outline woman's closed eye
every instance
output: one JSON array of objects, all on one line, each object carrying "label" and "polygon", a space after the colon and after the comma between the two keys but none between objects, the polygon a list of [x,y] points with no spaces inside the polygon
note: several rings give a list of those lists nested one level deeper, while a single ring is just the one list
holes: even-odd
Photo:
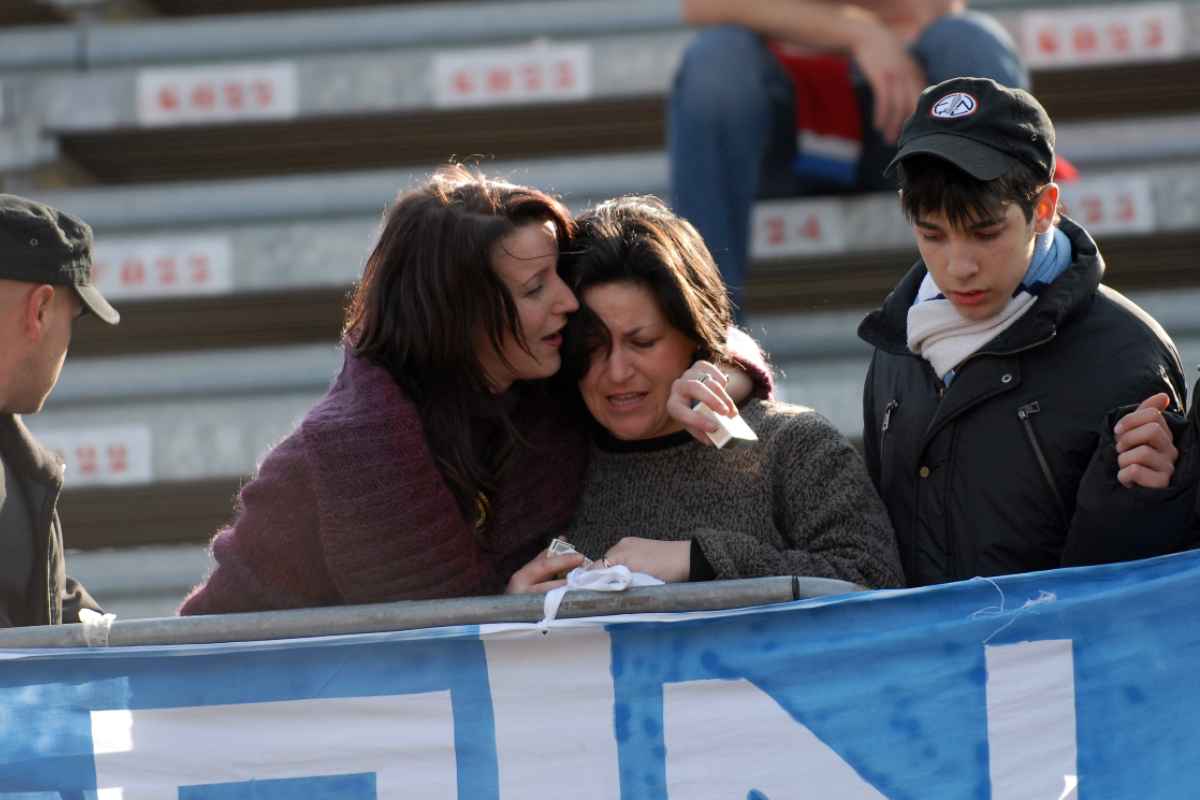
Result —
[{"label": "woman's closed eye", "polygon": [[630,342],[636,349],[646,350],[651,348],[659,342],[661,338],[655,338],[651,339],[631,339]]}]

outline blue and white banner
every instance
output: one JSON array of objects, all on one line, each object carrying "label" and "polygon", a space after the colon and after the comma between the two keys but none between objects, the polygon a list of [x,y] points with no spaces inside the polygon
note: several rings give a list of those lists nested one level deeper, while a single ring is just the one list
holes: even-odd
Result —
[{"label": "blue and white banner", "polygon": [[280,798],[669,798],[759,800],[789,798],[1048,798],[1180,798],[1200,795],[1200,627],[1193,622],[1200,591],[1200,554],[1190,553],[1138,563],[971,581],[928,589],[868,593],[733,612],[560,621],[545,632],[527,624],[226,645],[0,652],[0,796],[141,800],[276,800]]}]

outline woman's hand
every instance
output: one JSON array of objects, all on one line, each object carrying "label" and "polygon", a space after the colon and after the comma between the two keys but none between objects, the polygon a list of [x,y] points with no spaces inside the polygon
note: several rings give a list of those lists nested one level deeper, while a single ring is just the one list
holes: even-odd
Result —
[{"label": "woman's hand", "polygon": [[568,553],[560,555],[549,555],[545,549],[539,555],[513,574],[508,582],[505,594],[544,593],[558,587],[565,585],[565,580],[559,576],[566,574],[583,563],[585,557],[579,553]]},{"label": "woman's hand", "polygon": [[605,559],[611,565],[624,565],[632,571],[651,575],[667,582],[683,582],[689,579],[691,564],[691,540],[673,541],[664,541],[635,537],[625,537],[606,552]]},{"label": "woman's hand", "polygon": [[705,434],[719,430],[718,424],[692,407],[697,403],[702,403],[718,414],[729,417],[737,415],[737,406],[725,390],[730,378],[711,362],[701,360],[696,362],[677,379],[673,383],[667,405],[668,414],[687,429],[690,434],[703,444],[712,444]]}]

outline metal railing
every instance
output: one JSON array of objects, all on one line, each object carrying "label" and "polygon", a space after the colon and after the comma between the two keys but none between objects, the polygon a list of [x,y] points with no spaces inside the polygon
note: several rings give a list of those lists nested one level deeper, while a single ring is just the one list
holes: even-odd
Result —
[{"label": "metal railing", "polygon": [[[244,613],[113,622],[107,634],[107,646],[173,645],[272,640],[497,623],[536,623],[544,617],[544,595],[507,595]],[[676,584],[632,589],[622,592],[571,591],[566,594],[556,616],[560,619],[643,613],[691,612],[726,610],[863,591],[853,583],[832,579],[781,576],[775,577]],[[94,637],[81,623],[0,630],[0,649],[95,647]]]}]

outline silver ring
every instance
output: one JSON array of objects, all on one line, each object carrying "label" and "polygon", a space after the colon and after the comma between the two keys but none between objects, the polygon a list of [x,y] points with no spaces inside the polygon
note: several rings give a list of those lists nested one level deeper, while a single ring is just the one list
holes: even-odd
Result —
[{"label": "silver ring", "polygon": [[703,373],[702,376],[697,379],[699,383],[704,384],[711,379],[711,375],[708,373]]}]

